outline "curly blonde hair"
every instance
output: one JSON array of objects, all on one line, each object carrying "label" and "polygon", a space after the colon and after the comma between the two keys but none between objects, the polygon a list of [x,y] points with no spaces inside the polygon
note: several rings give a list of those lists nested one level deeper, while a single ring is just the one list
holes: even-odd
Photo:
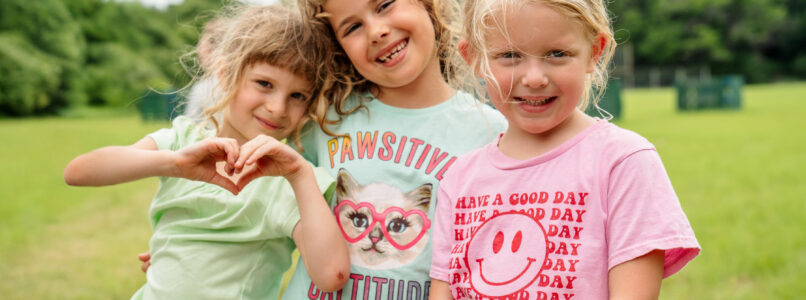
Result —
[{"label": "curly blonde hair", "polygon": [[[475,92],[479,91],[477,82],[459,53],[457,46],[459,41],[461,22],[460,6],[456,0],[408,0],[412,1],[419,1],[428,13],[434,27],[435,37],[435,45],[440,64],[440,68],[443,79],[452,87],[456,89]],[[348,58],[343,49],[339,46],[339,59],[334,67],[339,70],[340,75],[345,77],[336,79],[352,84],[355,91],[361,93],[375,90],[379,87],[374,83],[367,80],[358,72]],[[327,0],[296,0],[305,21],[312,24],[324,25],[330,28],[330,24],[327,20],[328,14],[323,10],[323,6]],[[352,107],[348,110],[342,108],[347,95],[343,97],[334,99],[334,107],[339,116],[351,113],[363,106]],[[339,45],[332,28],[328,35],[321,37],[335,45]]]},{"label": "curly blonde hair", "polygon": [[[553,8],[558,12],[582,25],[585,36],[593,42],[594,38],[599,35],[604,36],[605,42],[601,55],[593,72],[586,77],[585,90],[578,106],[583,112],[591,102],[601,113],[603,110],[598,107],[598,102],[603,94],[606,86],[608,75],[607,68],[615,51],[616,45],[610,21],[608,17],[605,5],[602,0],[466,0],[464,7],[465,18],[464,29],[464,34],[468,44],[471,68],[478,71],[480,75],[491,80],[495,84],[497,84],[490,70],[488,56],[489,51],[486,40],[490,30],[499,30],[506,36],[506,32],[501,28],[506,28],[505,12],[511,9],[518,9],[517,5],[522,5],[530,3],[541,3]],[[597,92],[594,96],[591,92],[594,87]],[[532,30],[540,30],[538,27]]]},{"label": "curly blonde hair", "polygon": [[[234,100],[240,86],[245,70],[257,63],[264,63],[283,68],[313,84],[312,93],[307,112],[307,118],[316,121],[325,130],[324,124],[328,107],[332,104],[335,83],[330,74],[339,73],[332,68],[331,63],[337,54],[337,48],[334,44],[317,37],[328,33],[328,27],[302,21],[301,17],[297,11],[281,6],[256,6],[232,5],[223,9],[219,18],[223,24],[223,31],[210,55],[211,64],[196,64],[202,68],[197,80],[209,77],[216,78],[224,95],[204,110],[205,118],[218,130],[220,125],[218,115]],[[299,150],[303,151],[299,136],[305,122],[300,122],[292,136],[294,144]]]}]

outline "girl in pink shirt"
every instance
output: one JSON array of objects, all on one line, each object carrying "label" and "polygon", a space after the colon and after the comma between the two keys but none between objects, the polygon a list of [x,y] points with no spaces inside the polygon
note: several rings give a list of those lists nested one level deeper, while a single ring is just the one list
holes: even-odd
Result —
[{"label": "girl in pink shirt", "polygon": [[508,120],[509,128],[492,143],[457,159],[440,184],[433,233],[433,249],[431,299],[653,299],[658,297],[662,279],[676,272],[699,253],[700,249],[654,146],[639,135],[583,113],[590,99],[596,105],[600,94],[591,95],[593,85],[602,91],[606,82],[606,68],[616,46],[603,0],[478,0],[465,2],[467,41],[460,45],[463,55],[477,73],[484,78],[493,104]]}]

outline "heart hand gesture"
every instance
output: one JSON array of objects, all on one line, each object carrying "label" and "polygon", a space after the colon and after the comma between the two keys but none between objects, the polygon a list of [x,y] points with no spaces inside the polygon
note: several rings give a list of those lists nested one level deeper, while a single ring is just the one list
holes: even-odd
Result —
[{"label": "heart hand gesture", "polygon": [[300,171],[305,165],[305,161],[299,153],[287,145],[271,137],[264,135],[259,135],[241,146],[238,158],[234,165],[236,173],[240,173],[245,167],[249,166],[248,171],[243,173],[237,184],[238,189],[243,189],[248,183],[257,178],[263,176],[282,176],[291,182],[295,180]]},{"label": "heart hand gesture", "polygon": [[177,156],[175,167],[176,177],[186,178],[192,180],[202,181],[218,185],[237,195],[241,189],[231,180],[218,172],[217,167],[218,162],[225,161],[224,170],[229,176],[233,175],[235,169],[234,164],[238,158],[239,146],[236,140],[228,138],[223,138],[216,137],[212,138],[208,138],[180,150],[176,152]]}]

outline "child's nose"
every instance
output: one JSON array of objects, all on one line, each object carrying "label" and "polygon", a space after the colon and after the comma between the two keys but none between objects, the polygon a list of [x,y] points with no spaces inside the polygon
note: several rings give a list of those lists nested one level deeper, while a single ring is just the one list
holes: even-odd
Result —
[{"label": "child's nose", "polygon": [[382,22],[373,22],[366,25],[370,27],[368,31],[367,31],[370,36],[370,41],[371,39],[372,44],[377,44],[383,41],[389,35],[390,31],[388,26]]},{"label": "child's nose", "polygon": [[266,109],[274,114],[283,115],[286,109],[286,100],[282,97],[277,96],[279,95],[270,95],[265,101],[264,105]]},{"label": "child's nose", "polygon": [[521,80],[523,85],[530,88],[542,88],[548,85],[549,79],[546,73],[539,65],[535,64],[530,64],[527,69]]}]

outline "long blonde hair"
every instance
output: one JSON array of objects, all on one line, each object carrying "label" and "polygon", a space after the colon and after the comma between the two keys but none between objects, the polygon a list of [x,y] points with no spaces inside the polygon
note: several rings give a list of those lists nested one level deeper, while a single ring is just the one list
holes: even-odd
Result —
[{"label": "long blonde hair", "polygon": [[[307,117],[317,122],[322,126],[329,106],[334,84],[327,76],[333,73],[331,63],[337,53],[337,46],[315,37],[325,34],[330,29],[303,21],[297,11],[279,6],[254,6],[232,5],[223,9],[219,18],[223,22],[224,30],[210,55],[211,65],[202,65],[202,78],[216,78],[223,95],[210,106],[204,109],[205,118],[218,129],[220,125],[218,115],[235,99],[246,69],[257,63],[264,63],[283,68],[313,84],[312,95],[308,108]],[[304,122],[293,133],[293,143],[302,151],[299,134]]]},{"label": "long blonde hair", "polygon": [[[443,79],[453,88],[462,90],[477,91],[477,85],[475,79],[459,53],[457,46],[460,36],[461,18],[460,7],[456,0],[407,0],[411,1],[419,1],[428,13],[434,27],[435,37],[435,45]],[[374,83],[367,80],[357,72],[342,48],[338,47],[340,60],[337,61],[336,69],[340,70],[339,74],[349,76],[345,78],[338,78],[353,84],[355,91],[361,93],[375,90],[379,87]],[[307,23],[323,24],[330,27],[329,23],[326,19],[328,15],[322,7],[327,0],[297,0],[304,19]],[[336,111],[341,115],[351,113],[361,107],[354,107],[348,110],[343,108],[344,99],[334,99]],[[339,45],[331,27],[328,35],[322,37],[335,45]]]},{"label": "long blonde hair", "polygon": [[[503,16],[508,9],[517,9],[516,5],[522,5],[526,3],[542,3],[554,9],[558,12],[582,25],[585,35],[593,42],[594,38],[599,35],[604,36],[605,42],[601,55],[593,72],[586,77],[585,88],[582,98],[578,106],[583,112],[591,102],[599,111],[598,102],[605,91],[608,75],[607,69],[615,50],[616,44],[605,6],[602,0],[466,0],[464,9],[465,17],[464,34],[468,44],[471,68],[478,71],[482,77],[492,79],[493,84],[498,84],[492,75],[489,65],[488,55],[489,51],[486,40],[490,30],[499,30],[506,27],[506,21]],[[590,92],[594,89],[598,92],[594,95]],[[531,30],[540,30],[538,27]]]}]

